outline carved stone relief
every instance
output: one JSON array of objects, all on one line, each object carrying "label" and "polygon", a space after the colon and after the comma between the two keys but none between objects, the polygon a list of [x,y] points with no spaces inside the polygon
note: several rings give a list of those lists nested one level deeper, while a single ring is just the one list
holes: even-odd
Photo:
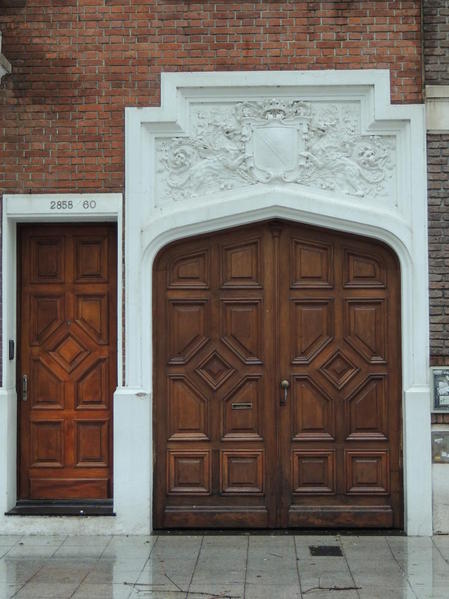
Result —
[{"label": "carved stone relief", "polygon": [[395,194],[394,176],[396,161],[396,141],[394,136],[380,135],[361,135],[360,130],[360,108],[358,103],[307,102],[291,99],[270,98],[222,105],[192,107],[192,132],[190,136],[158,139],[156,143],[157,163],[157,194],[159,206],[174,201],[190,200],[223,191],[259,184],[275,184],[298,185],[330,191],[363,199],[380,199],[392,202]]}]

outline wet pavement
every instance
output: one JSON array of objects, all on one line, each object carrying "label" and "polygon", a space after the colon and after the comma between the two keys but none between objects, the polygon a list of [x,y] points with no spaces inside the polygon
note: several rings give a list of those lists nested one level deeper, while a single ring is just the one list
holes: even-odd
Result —
[{"label": "wet pavement", "polygon": [[[171,599],[300,599],[449,599],[449,536],[436,536],[432,538],[368,536],[219,535],[195,536],[166,535],[156,536],[0,536],[0,598],[35,599],[141,599],[146,598]],[[340,553],[336,547],[341,549],[341,555],[312,555],[310,546],[332,546],[318,553]]]}]

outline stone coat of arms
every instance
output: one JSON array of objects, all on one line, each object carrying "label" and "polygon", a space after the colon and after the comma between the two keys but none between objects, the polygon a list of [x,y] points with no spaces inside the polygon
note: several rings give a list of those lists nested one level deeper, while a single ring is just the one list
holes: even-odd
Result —
[{"label": "stone coat of arms", "polygon": [[359,110],[356,104],[323,104],[292,99],[269,98],[204,109],[195,113],[193,134],[189,136],[157,140],[157,151],[159,199],[176,201],[194,198],[221,191],[259,184],[293,184],[333,191],[339,194],[362,197],[385,196],[391,194],[391,182],[395,166],[395,137],[387,135],[360,135]]}]

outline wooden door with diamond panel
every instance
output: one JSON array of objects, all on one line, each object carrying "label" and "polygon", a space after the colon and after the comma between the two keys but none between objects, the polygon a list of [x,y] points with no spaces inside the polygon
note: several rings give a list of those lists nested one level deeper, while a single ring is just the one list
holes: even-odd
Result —
[{"label": "wooden door with diamond panel", "polygon": [[274,472],[276,458],[274,421],[277,408],[272,401],[273,374],[266,364],[272,364],[272,273],[271,234],[268,226],[257,226],[174,244],[161,252],[154,266],[154,290],[155,405],[154,420],[156,465],[155,474],[155,503],[156,527],[266,527],[274,525],[275,511],[273,504],[276,491],[274,481],[266,472]]},{"label": "wooden door with diamond panel", "polygon": [[399,270],[393,254],[380,244],[337,233],[277,221],[235,229],[172,244],[159,254],[154,267],[155,430],[155,528],[278,527],[401,527],[402,507],[400,464],[400,421]]},{"label": "wooden door with diamond panel", "polygon": [[32,500],[105,499],[112,497],[112,397],[116,382],[116,235],[114,225],[74,225],[23,225],[18,232],[21,256],[19,269],[20,311],[19,385],[20,443],[20,469],[19,498]]},{"label": "wooden door with diamond panel", "polygon": [[401,434],[400,274],[398,262],[392,251],[380,243],[338,233],[285,224],[281,235],[280,296],[281,318],[281,374],[290,384],[287,404],[280,409],[281,466],[283,486],[280,491],[280,526],[285,527],[355,527],[402,528],[402,483],[400,446]]}]

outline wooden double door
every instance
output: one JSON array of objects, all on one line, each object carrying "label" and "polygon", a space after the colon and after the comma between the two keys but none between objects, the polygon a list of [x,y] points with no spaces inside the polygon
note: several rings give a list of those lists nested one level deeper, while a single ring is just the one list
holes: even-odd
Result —
[{"label": "wooden double door", "polygon": [[116,317],[116,233],[114,225],[23,225],[19,231],[19,323],[20,331],[18,380],[19,400],[19,500],[100,500],[112,497],[112,398],[116,383],[117,344]]},{"label": "wooden double door", "polygon": [[402,527],[400,303],[400,275],[396,257],[383,244],[349,235],[278,221],[244,227],[178,242],[164,249],[156,259],[154,276],[155,462],[155,515],[157,528],[205,527],[268,528],[283,527]]}]

